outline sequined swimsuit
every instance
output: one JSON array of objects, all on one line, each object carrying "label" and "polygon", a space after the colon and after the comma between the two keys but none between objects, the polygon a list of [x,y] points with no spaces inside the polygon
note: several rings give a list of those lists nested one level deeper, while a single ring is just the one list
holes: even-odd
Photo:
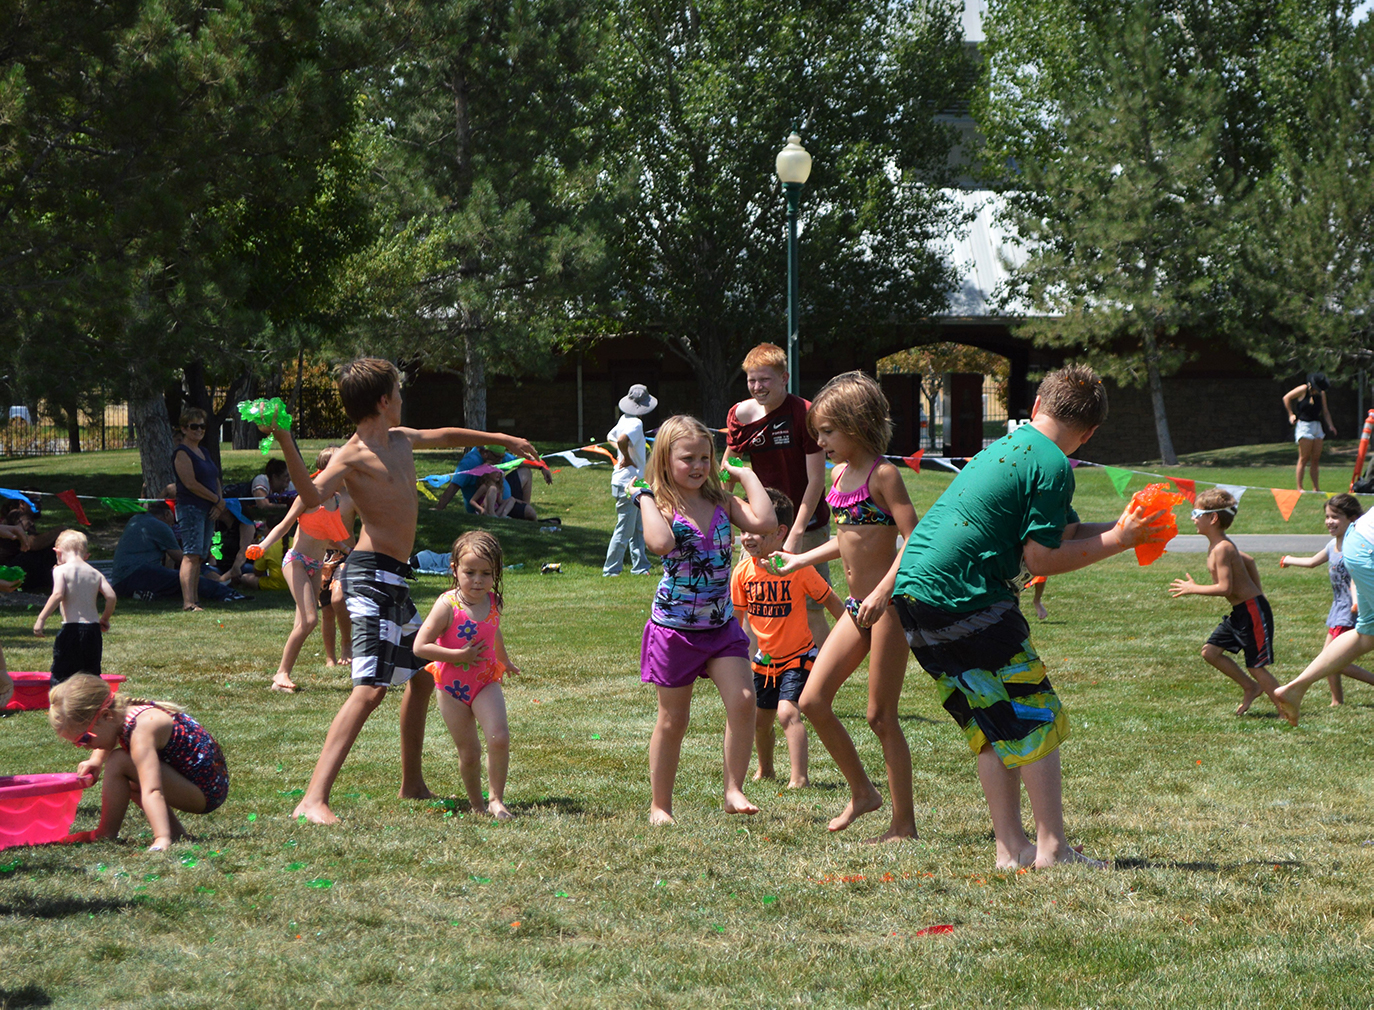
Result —
[{"label": "sequined swimsuit", "polygon": [[837,472],[831,489],[826,496],[826,501],[831,507],[837,525],[896,525],[896,519],[873,500],[869,487],[869,481],[874,470],[883,461],[881,457],[874,462],[861,488],[851,492],[841,492],[838,486],[843,474],[847,472],[848,464]]},{"label": "sequined swimsuit", "polygon": [[[160,762],[172,768],[201,790],[206,799],[205,814],[221,806],[227,796],[229,781],[226,762],[220,746],[208,732],[188,714],[183,712],[167,713],[173,717],[173,726],[167,743],[157,751]],[[119,742],[128,751],[131,736],[140,715],[159,706],[152,704],[142,704],[130,708],[120,729]]]}]

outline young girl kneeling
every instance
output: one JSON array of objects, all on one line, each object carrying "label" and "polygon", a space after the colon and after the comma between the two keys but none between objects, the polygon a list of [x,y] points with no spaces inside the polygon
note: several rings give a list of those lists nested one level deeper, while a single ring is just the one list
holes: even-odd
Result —
[{"label": "young girl kneeling", "polygon": [[651,824],[672,824],[672,794],[696,679],[709,677],[720,692],[728,716],[724,737],[724,809],[729,813],[757,813],[741,789],[752,752],[755,704],[747,638],[734,617],[729,589],[732,545],[731,523],[752,534],[776,531],[777,522],[768,494],[751,470],[726,465],[726,473],[741,482],[748,496],[747,503],[726,493],[718,472],[711,432],[695,418],[678,414],[662,423],[646,472],[648,487],[635,490],[633,496],[642,516],[646,548],[663,558],[664,570],[644,633],[641,654],[642,681],[657,686],[658,714],[650,745]]},{"label": "young girl kneeling", "polygon": [[48,719],[59,736],[80,747],[92,749],[91,756],[77,766],[78,775],[104,776],[100,824],[96,829],[71,836],[71,841],[90,841],[118,836],[130,800],[142,808],[155,837],[149,851],[159,851],[188,836],[173,810],[205,815],[220,806],[228,795],[229,778],[223,753],[215,739],[180,707],[165,701],[151,701],[114,694],[100,677],[79,673],[52,689]]},{"label": "young girl kneeling", "polygon": [[[509,660],[499,626],[503,603],[501,584],[503,568],[501,546],[495,535],[473,530],[458,537],[451,550],[452,588],[438,598],[416,637],[413,651],[417,657],[433,661],[426,668],[438,686],[439,709],[459,752],[460,771],[473,811],[485,810],[500,821],[513,817],[503,801],[509,762],[509,734],[504,696],[500,683],[505,674],[520,672]],[[486,741],[490,801],[484,800],[481,785],[481,743],[476,733],[479,724]]]}]

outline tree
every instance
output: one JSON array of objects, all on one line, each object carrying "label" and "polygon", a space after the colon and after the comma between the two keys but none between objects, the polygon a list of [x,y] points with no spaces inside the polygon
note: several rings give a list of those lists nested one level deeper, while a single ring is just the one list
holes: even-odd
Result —
[{"label": "tree", "polygon": [[617,185],[616,226],[609,241],[617,260],[616,303],[625,328],[659,340],[690,364],[700,383],[702,417],[722,424],[731,380],[748,346],[783,334],[786,294],[785,207],[772,165],[794,122],[815,162],[802,205],[802,326],[807,340],[861,340],[872,324],[930,314],[940,309],[952,277],[932,243],[953,228],[957,211],[935,186],[945,177],[952,135],[935,117],[958,98],[965,60],[957,5],[933,0],[893,4],[870,0],[826,0],[791,6],[752,0],[616,0],[599,67],[604,103],[598,127],[605,132],[607,179]]},{"label": "tree", "polygon": [[1019,305],[1031,318],[1024,328],[1041,344],[1074,348],[1116,380],[1149,388],[1161,458],[1174,463],[1161,380],[1188,358],[1177,337],[1215,332],[1237,338],[1243,286],[1235,281],[1243,234],[1232,226],[1234,215],[1273,166],[1282,136],[1303,133],[1310,68],[1339,43],[1340,0],[1278,4],[1249,0],[1135,0],[1127,5],[1022,0],[993,6],[988,19],[984,86],[974,111],[987,138],[984,164],[1007,192],[1008,219],[1030,255],[1003,293],[1004,306]]}]

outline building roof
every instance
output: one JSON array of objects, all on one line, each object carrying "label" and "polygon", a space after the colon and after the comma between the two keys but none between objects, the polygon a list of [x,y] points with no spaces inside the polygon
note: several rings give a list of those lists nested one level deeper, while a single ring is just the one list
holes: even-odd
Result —
[{"label": "building roof", "polygon": [[946,192],[972,219],[947,241],[944,252],[947,259],[954,267],[959,277],[958,285],[950,293],[949,305],[942,317],[1002,318],[1029,315],[1028,311],[1014,304],[1000,310],[991,303],[1012,270],[1025,262],[1026,252],[1011,241],[1010,234],[996,219],[1006,203],[999,193],[983,190],[950,190]]}]

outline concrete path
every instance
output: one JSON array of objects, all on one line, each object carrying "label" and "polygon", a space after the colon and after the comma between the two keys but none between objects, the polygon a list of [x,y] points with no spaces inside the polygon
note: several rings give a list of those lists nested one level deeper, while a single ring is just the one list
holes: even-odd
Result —
[{"label": "concrete path", "polygon": [[[1260,553],[1312,555],[1322,549],[1330,540],[1330,536],[1310,534],[1237,534],[1231,538],[1241,550],[1251,554]],[[1167,551],[1173,553],[1207,553],[1207,538],[1197,534],[1181,535],[1168,543]]]}]

